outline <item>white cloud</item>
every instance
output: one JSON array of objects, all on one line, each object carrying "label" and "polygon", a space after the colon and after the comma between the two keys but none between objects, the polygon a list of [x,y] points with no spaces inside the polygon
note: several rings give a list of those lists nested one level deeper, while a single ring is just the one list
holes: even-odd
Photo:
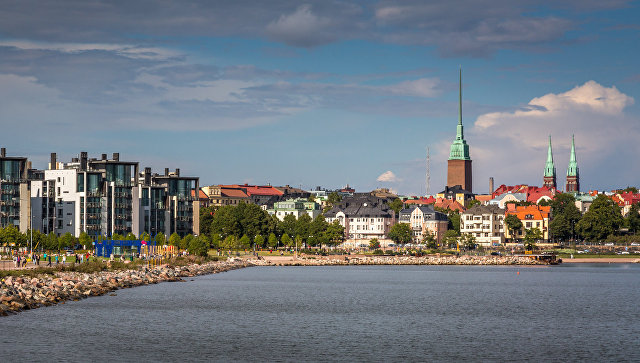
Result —
[{"label": "white cloud", "polygon": [[392,171],[387,171],[378,176],[377,181],[382,182],[391,182],[391,183],[400,181]]},{"label": "white cloud", "polygon": [[49,50],[67,53],[75,53],[91,51],[105,51],[112,52],[118,55],[134,59],[160,60],[172,58],[181,56],[181,54],[175,51],[166,48],[138,46],[129,44],[115,44],[93,43],[67,43],[43,42],[24,40],[4,40],[0,42],[0,46],[13,47],[24,50]]},{"label": "white cloud", "polygon": [[[635,99],[621,92],[614,86],[606,87],[594,81],[589,81],[568,91],[556,94],[552,93],[531,99],[526,106],[512,112],[494,112],[479,116],[468,136],[475,172],[474,180],[481,182],[491,176],[496,177],[496,183],[522,183],[541,184],[541,176],[545,161],[548,135],[552,136],[555,162],[558,173],[558,184],[562,189],[572,135],[575,135],[578,160],[583,176],[583,185],[596,187],[604,183],[603,171],[613,176],[621,172],[616,165],[623,155],[631,155],[639,150],[636,140],[640,139],[639,120],[624,113],[625,108],[633,104]],[[630,164],[621,168],[636,167]],[[637,181],[629,180],[630,185]]]},{"label": "white cloud", "polygon": [[312,13],[310,5],[306,4],[298,7],[293,13],[286,15],[281,15],[278,20],[274,21],[267,25],[267,33],[272,37],[293,46],[310,47],[328,43],[336,39],[328,31],[332,23],[329,18],[321,17]]},{"label": "white cloud", "polygon": [[387,89],[393,93],[403,95],[421,97],[432,97],[436,96],[440,94],[440,80],[433,78],[419,78],[421,79],[406,81],[387,87]]}]

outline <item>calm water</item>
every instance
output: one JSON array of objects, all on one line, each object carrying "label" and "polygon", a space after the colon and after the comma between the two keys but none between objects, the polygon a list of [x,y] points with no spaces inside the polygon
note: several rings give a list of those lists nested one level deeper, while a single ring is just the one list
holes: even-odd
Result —
[{"label": "calm water", "polygon": [[549,267],[365,266],[323,267],[273,267],[251,268],[196,278],[186,283],[167,283],[118,291],[116,296],[102,296],[26,312],[13,316],[0,318],[0,361],[229,361],[521,361],[640,361],[640,265],[569,265]]}]

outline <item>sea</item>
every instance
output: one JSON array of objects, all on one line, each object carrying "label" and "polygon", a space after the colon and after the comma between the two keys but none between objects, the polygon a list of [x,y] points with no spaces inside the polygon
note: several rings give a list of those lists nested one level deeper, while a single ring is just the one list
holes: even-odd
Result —
[{"label": "sea", "polygon": [[120,290],[115,293],[28,311],[0,318],[0,362],[165,362],[296,362],[319,361],[359,362],[560,361],[586,361],[601,362],[640,361],[640,264],[566,264],[557,266],[394,266],[254,267],[187,279],[183,282],[164,283]]}]

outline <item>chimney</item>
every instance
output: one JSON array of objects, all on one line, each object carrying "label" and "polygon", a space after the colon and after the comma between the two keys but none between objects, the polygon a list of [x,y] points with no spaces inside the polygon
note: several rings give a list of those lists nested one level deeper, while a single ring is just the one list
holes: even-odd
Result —
[{"label": "chimney", "polygon": [[2,147],[4,148],[0,148],[0,157],[4,157],[2,158],[6,157],[6,148]]},{"label": "chimney", "polygon": [[495,178],[491,177],[489,179],[489,194],[492,194],[494,191],[494,179]]},{"label": "chimney", "polygon": [[175,174],[176,176],[180,176],[180,169],[178,168],[175,169]]},{"label": "chimney", "polygon": [[101,160],[107,160],[107,154],[103,153],[102,155],[101,153]]},{"label": "chimney", "polygon": [[32,163],[31,161],[27,161],[27,169],[32,169]]},{"label": "chimney", "polygon": [[165,168],[164,172],[164,176],[168,176],[169,174],[169,168]]},{"label": "chimney", "polygon": [[119,153],[113,153],[113,155],[112,159],[115,161],[119,161]]},{"label": "chimney", "polygon": [[50,158],[50,170],[56,170],[57,168],[57,154],[55,153],[51,153]]},{"label": "chimney", "polygon": [[81,152],[80,157],[81,170],[85,171],[86,170],[87,170],[88,153],[86,152]]}]

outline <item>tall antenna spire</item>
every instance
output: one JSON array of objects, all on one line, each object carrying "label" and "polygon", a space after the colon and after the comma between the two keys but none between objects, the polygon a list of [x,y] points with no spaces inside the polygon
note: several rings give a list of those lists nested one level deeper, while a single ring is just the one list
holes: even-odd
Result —
[{"label": "tall antenna spire", "polygon": [[459,118],[458,125],[462,125],[462,80],[461,82],[462,75],[461,66],[460,64],[459,75]]},{"label": "tall antenna spire", "polygon": [[427,145],[427,150],[426,177],[426,196],[430,196],[431,195],[430,190],[430,150],[428,146]]}]

